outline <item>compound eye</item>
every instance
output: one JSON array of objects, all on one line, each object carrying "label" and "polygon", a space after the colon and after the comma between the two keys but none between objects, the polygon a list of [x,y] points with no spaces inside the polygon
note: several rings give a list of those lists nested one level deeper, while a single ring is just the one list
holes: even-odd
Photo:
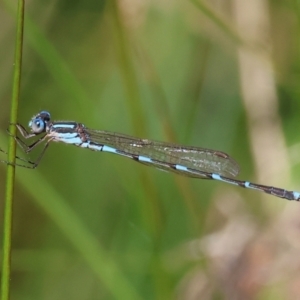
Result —
[{"label": "compound eye", "polygon": [[29,125],[31,128],[32,132],[36,133],[40,133],[44,131],[45,131],[45,124],[44,120],[41,119],[41,118],[37,118],[33,120],[29,123]]}]

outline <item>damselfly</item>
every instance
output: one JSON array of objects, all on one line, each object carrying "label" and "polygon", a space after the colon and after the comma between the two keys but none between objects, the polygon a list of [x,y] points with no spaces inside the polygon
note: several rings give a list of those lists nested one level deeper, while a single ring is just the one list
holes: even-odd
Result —
[{"label": "damselfly", "polygon": [[[230,156],[223,152],[197,147],[188,147],[180,145],[137,138],[122,134],[86,128],[83,124],[72,121],[51,121],[49,112],[45,111],[41,111],[29,121],[30,133],[21,124],[16,124],[18,130],[25,139],[41,135],[43,136],[30,145],[28,145],[18,137],[14,137],[18,143],[26,153],[31,152],[36,146],[45,141],[45,145],[41,153],[35,162],[28,161],[29,165],[18,165],[29,168],[36,168],[48,147],[50,142],[61,142],[96,151],[108,152],[121,155],[132,159],[143,164],[156,167],[156,168],[195,178],[216,180],[235,185],[240,187],[252,189],[270,194],[274,196],[290,200],[300,201],[300,193],[279,188],[257,184],[232,178],[238,174],[239,170],[239,166]],[[10,164],[5,161],[0,161],[3,162]]]}]

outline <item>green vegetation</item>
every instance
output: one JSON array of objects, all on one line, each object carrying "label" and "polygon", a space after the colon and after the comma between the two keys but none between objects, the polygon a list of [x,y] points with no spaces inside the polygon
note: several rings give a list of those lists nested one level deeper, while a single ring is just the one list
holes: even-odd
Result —
[{"label": "green vegetation", "polygon": [[[299,144],[299,40],[300,9],[296,1],[269,1],[268,7],[255,7],[251,0],[240,6],[237,0],[209,7],[199,0],[186,2],[168,1],[90,1],[26,2],[22,80],[18,119],[25,127],[32,116],[42,109],[50,111],[53,120],[76,120],[91,128],[114,131],[150,139],[169,141],[224,151],[236,159],[242,168],[239,178],[269,185],[300,191]],[[300,204],[213,181],[185,178],[140,165],[126,158],[52,143],[36,171],[17,167],[16,178],[12,247],[11,299],[73,299],[283,299],[297,299],[298,265],[298,219]],[[1,7],[0,63],[1,69],[0,102],[0,148],[7,149],[10,105],[15,37],[14,9],[4,3]],[[0,199],[4,199],[6,166],[0,163]],[[40,147],[28,156],[33,160],[38,156]],[[18,155],[27,158],[25,154],[18,150]],[[0,159],[8,159],[2,153]]]}]

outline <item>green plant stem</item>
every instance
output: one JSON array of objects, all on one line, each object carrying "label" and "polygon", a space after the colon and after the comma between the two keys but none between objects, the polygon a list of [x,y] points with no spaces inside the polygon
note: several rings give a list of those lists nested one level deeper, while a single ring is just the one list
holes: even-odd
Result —
[{"label": "green plant stem", "polygon": [[[7,167],[7,177],[4,209],[3,242],[2,274],[1,283],[1,300],[8,300],[10,293],[11,256],[11,236],[12,232],[13,206],[14,181],[15,175],[15,167],[16,143],[12,135],[9,140],[8,157],[8,161],[12,163]],[[24,24],[24,0],[18,0],[17,21],[17,31],[16,46],[14,62],[14,75],[13,80],[12,103],[10,117],[10,123],[15,124],[17,120],[18,102],[20,90],[21,71],[22,59],[23,32]],[[16,134],[16,127],[10,124],[10,132],[14,137]]]}]

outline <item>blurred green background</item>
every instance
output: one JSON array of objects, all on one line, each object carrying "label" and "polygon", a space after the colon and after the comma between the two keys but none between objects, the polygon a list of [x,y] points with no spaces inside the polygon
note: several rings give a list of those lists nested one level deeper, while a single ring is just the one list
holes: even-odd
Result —
[{"label": "blurred green background", "polygon": [[[200,2],[118,0],[114,1],[26,1],[23,66],[19,121],[26,126],[31,117],[41,110],[48,110],[54,120],[76,120],[91,128],[114,131],[145,138],[216,149],[228,153],[238,161],[241,167],[239,178],[300,191],[299,142],[299,98],[300,62],[299,58],[300,10],[299,1],[249,1],[237,0]],[[115,155],[94,152],[53,142],[36,170],[17,168],[13,232],[11,299],[238,299],[296,299],[300,292],[300,239],[299,204],[214,181],[190,179],[149,168]],[[15,8],[3,0],[0,5],[1,28],[0,33],[0,108],[1,148],[6,149],[12,80],[15,33]],[[0,183],[1,199],[4,195],[6,165],[0,164]],[[29,155],[33,161],[39,154],[38,149]],[[3,205],[1,201],[1,233]],[[27,156],[19,150],[20,157]]]}]

